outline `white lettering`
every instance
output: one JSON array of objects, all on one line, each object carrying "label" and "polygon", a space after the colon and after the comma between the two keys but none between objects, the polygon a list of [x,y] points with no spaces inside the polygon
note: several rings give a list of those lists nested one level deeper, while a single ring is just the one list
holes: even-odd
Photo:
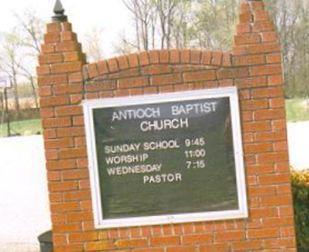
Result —
[{"label": "white lettering", "polygon": [[167,183],[171,183],[178,182],[182,181],[182,175],[179,173],[171,173],[167,174],[151,175],[148,176],[148,175],[143,176],[143,183],[146,184],[152,184]]},{"label": "white lettering", "polygon": [[147,173],[160,172],[162,167],[162,164],[149,164],[145,165],[141,165],[127,166],[122,166],[107,168],[107,172],[109,176],[120,176],[130,174],[142,174]]},{"label": "white lettering", "polygon": [[145,151],[154,150],[161,150],[172,149],[176,149],[180,148],[180,146],[177,141],[178,140],[168,140],[170,141],[162,140],[164,141],[151,142],[147,142],[143,143],[143,148]]},{"label": "white lettering", "polygon": [[128,144],[116,145],[112,146],[108,145],[104,146],[104,150],[105,154],[113,154],[120,153],[135,152],[139,151],[139,149],[141,145],[141,143],[131,143],[133,144]]},{"label": "white lettering", "polygon": [[106,164],[110,165],[113,164],[121,164],[125,163],[127,164],[140,162],[144,162],[148,159],[149,155],[146,153],[142,153],[144,154],[128,155],[124,155],[108,157],[105,158]]},{"label": "white lettering", "polygon": [[173,105],[171,108],[172,115],[177,116],[183,115],[187,115],[193,112],[193,113],[198,114],[205,114],[213,112],[215,112],[217,107],[217,102],[206,102],[204,103],[198,103],[182,105]]},{"label": "white lettering", "polygon": [[159,118],[161,114],[160,112],[160,108],[158,107],[154,108],[150,107],[148,107],[144,109],[141,108],[137,109],[131,109],[114,111],[112,117],[112,121],[113,123],[116,119],[117,121],[124,120],[142,119],[147,118]]},{"label": "white lettering", "polygon": [[155,120],[153,121],[142,121],[140,125],[140,129],[144,132],[151,131],[158,131],[170,129],[189,128],[189,122],[188,118],[176,118],[174,119]]}]

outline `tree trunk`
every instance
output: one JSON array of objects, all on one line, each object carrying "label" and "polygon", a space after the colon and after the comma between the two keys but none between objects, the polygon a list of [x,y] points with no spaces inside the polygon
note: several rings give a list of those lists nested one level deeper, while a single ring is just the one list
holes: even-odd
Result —
[{"label": "tree trunk", "polygon": [[20,115],[20,107],[19,100],[18,87],[17,83],[16,74],[14,70],[13,73],[12,80],[11,84],[13,85],[13,90],[15,106],[15,110],[17,113],[18,119]]},{"label": "tree trunk", "polygon": [[36,110],[39,110],[38,100],[37,96],[36,91],[34,80],[32,76],[30,76],[30,81],[32,89],[33,97],[35,102],[35,106]]}]

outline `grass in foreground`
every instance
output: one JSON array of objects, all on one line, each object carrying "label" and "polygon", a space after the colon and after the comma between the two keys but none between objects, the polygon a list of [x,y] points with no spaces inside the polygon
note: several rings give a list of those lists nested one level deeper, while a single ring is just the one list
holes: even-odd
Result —
[{"label": "grass in foreground", "polygon": [[[27,120],[11,122],[10,126],[11,128],[11,135],[35,135],[42,132],[41,121],[40,119],[34,119],[30,120]],[[7,125],[5,122],[4,124],[0,124],[0,137],[6,137],[7,135]]]},{"label": "grass in foreground", "polygon": [[286,100],[286,106],[287,120],[290,122],[305,121],[309,120],[309,104],[307,107],[306,102],[304,99],[288,99],[290,100]]}]

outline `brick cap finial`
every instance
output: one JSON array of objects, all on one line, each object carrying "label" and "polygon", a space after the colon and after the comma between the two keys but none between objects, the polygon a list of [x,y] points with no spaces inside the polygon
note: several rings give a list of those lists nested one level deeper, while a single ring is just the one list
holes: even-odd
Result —
[{"label": "brick cap finial", "polygon": [[52,18],[53,22],[66,22],[67,20],[67,16],[65,15],[64,14],[65,11],[62,4],[60,0],[56,0],[55,7],[54,5],[54,10],[53,10],[55,14]]}]

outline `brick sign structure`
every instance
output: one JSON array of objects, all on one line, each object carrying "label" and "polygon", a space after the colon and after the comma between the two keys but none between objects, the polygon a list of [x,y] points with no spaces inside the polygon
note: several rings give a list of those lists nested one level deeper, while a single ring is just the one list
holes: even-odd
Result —
[{"label": "brick sign structure", "polygon": [[[247,1],[241,4],[240,18],[233,48],[230,52],[191,50],[166,50],[145,52],[123,56],[87,65],[86,60],[76,36],[62,11],[58,10],[53,22],[47,25],[47,30],[39,59],[38,76],[42,122],[43,126],[49,186],[49,195],[53,228],[53,237],[54,251],[184,252],[227,251],[296,251],[294,223],[288,159],[284,102],[281,52],[277,34],[262,1]],[[96,223],[93,206],[94,198],[93,189],[90,182],[90,158],[87,152],[90,141],[86,138],[84,104],[96,99],[111,102],[116,99],[135,96],[142,97],[151,94],[165,94],[201,90],[201,93],[227,87],[235,87],[239,96],[241,138],[246,189],[248,216],[244,213],[237,219],[208,218],[190,222],[160,223],[137,225],[131,224],[100,229]],[[186,152],[186,168],[204,168],[205,164],[202,159],[192,161],[192,157],[203,156],[203,148],[198,152]],[[183,142],[187,147],[195,144],[200,147],[205,145],[204,140],[187,137]],[[117,216],[112,200],[107,202],[110,216]],[[201,111],[211,111],[216,105],[203,105]],[[144,183],[158,181],[157,178],[143,178]],[[112,111],[107,109],[100,112],[102,117]],[[142,153],[140,159],[150,158],[148,153]],[[234,202],[230,201],[229,208],[237,208]],[[167,178],[179,181],[182,177],[178,176]],[[180,122],[185,126],[190,122],[185,120]],[[105,153],[112,151],[111,147],[107,147]],[[215,104],[220,101],[204,100]],[[131,207],[130,216],[135,217]],[[106,134],[103,127],[103,139]],[[107,199],[113,199],[109,193]],[[231,125],[227,119],[226,126]],[[178,125],[176,120],[172,126]],[[163,207],[157,211],[165,211]],[[145,124],[143,130],[147,130]]]}]

